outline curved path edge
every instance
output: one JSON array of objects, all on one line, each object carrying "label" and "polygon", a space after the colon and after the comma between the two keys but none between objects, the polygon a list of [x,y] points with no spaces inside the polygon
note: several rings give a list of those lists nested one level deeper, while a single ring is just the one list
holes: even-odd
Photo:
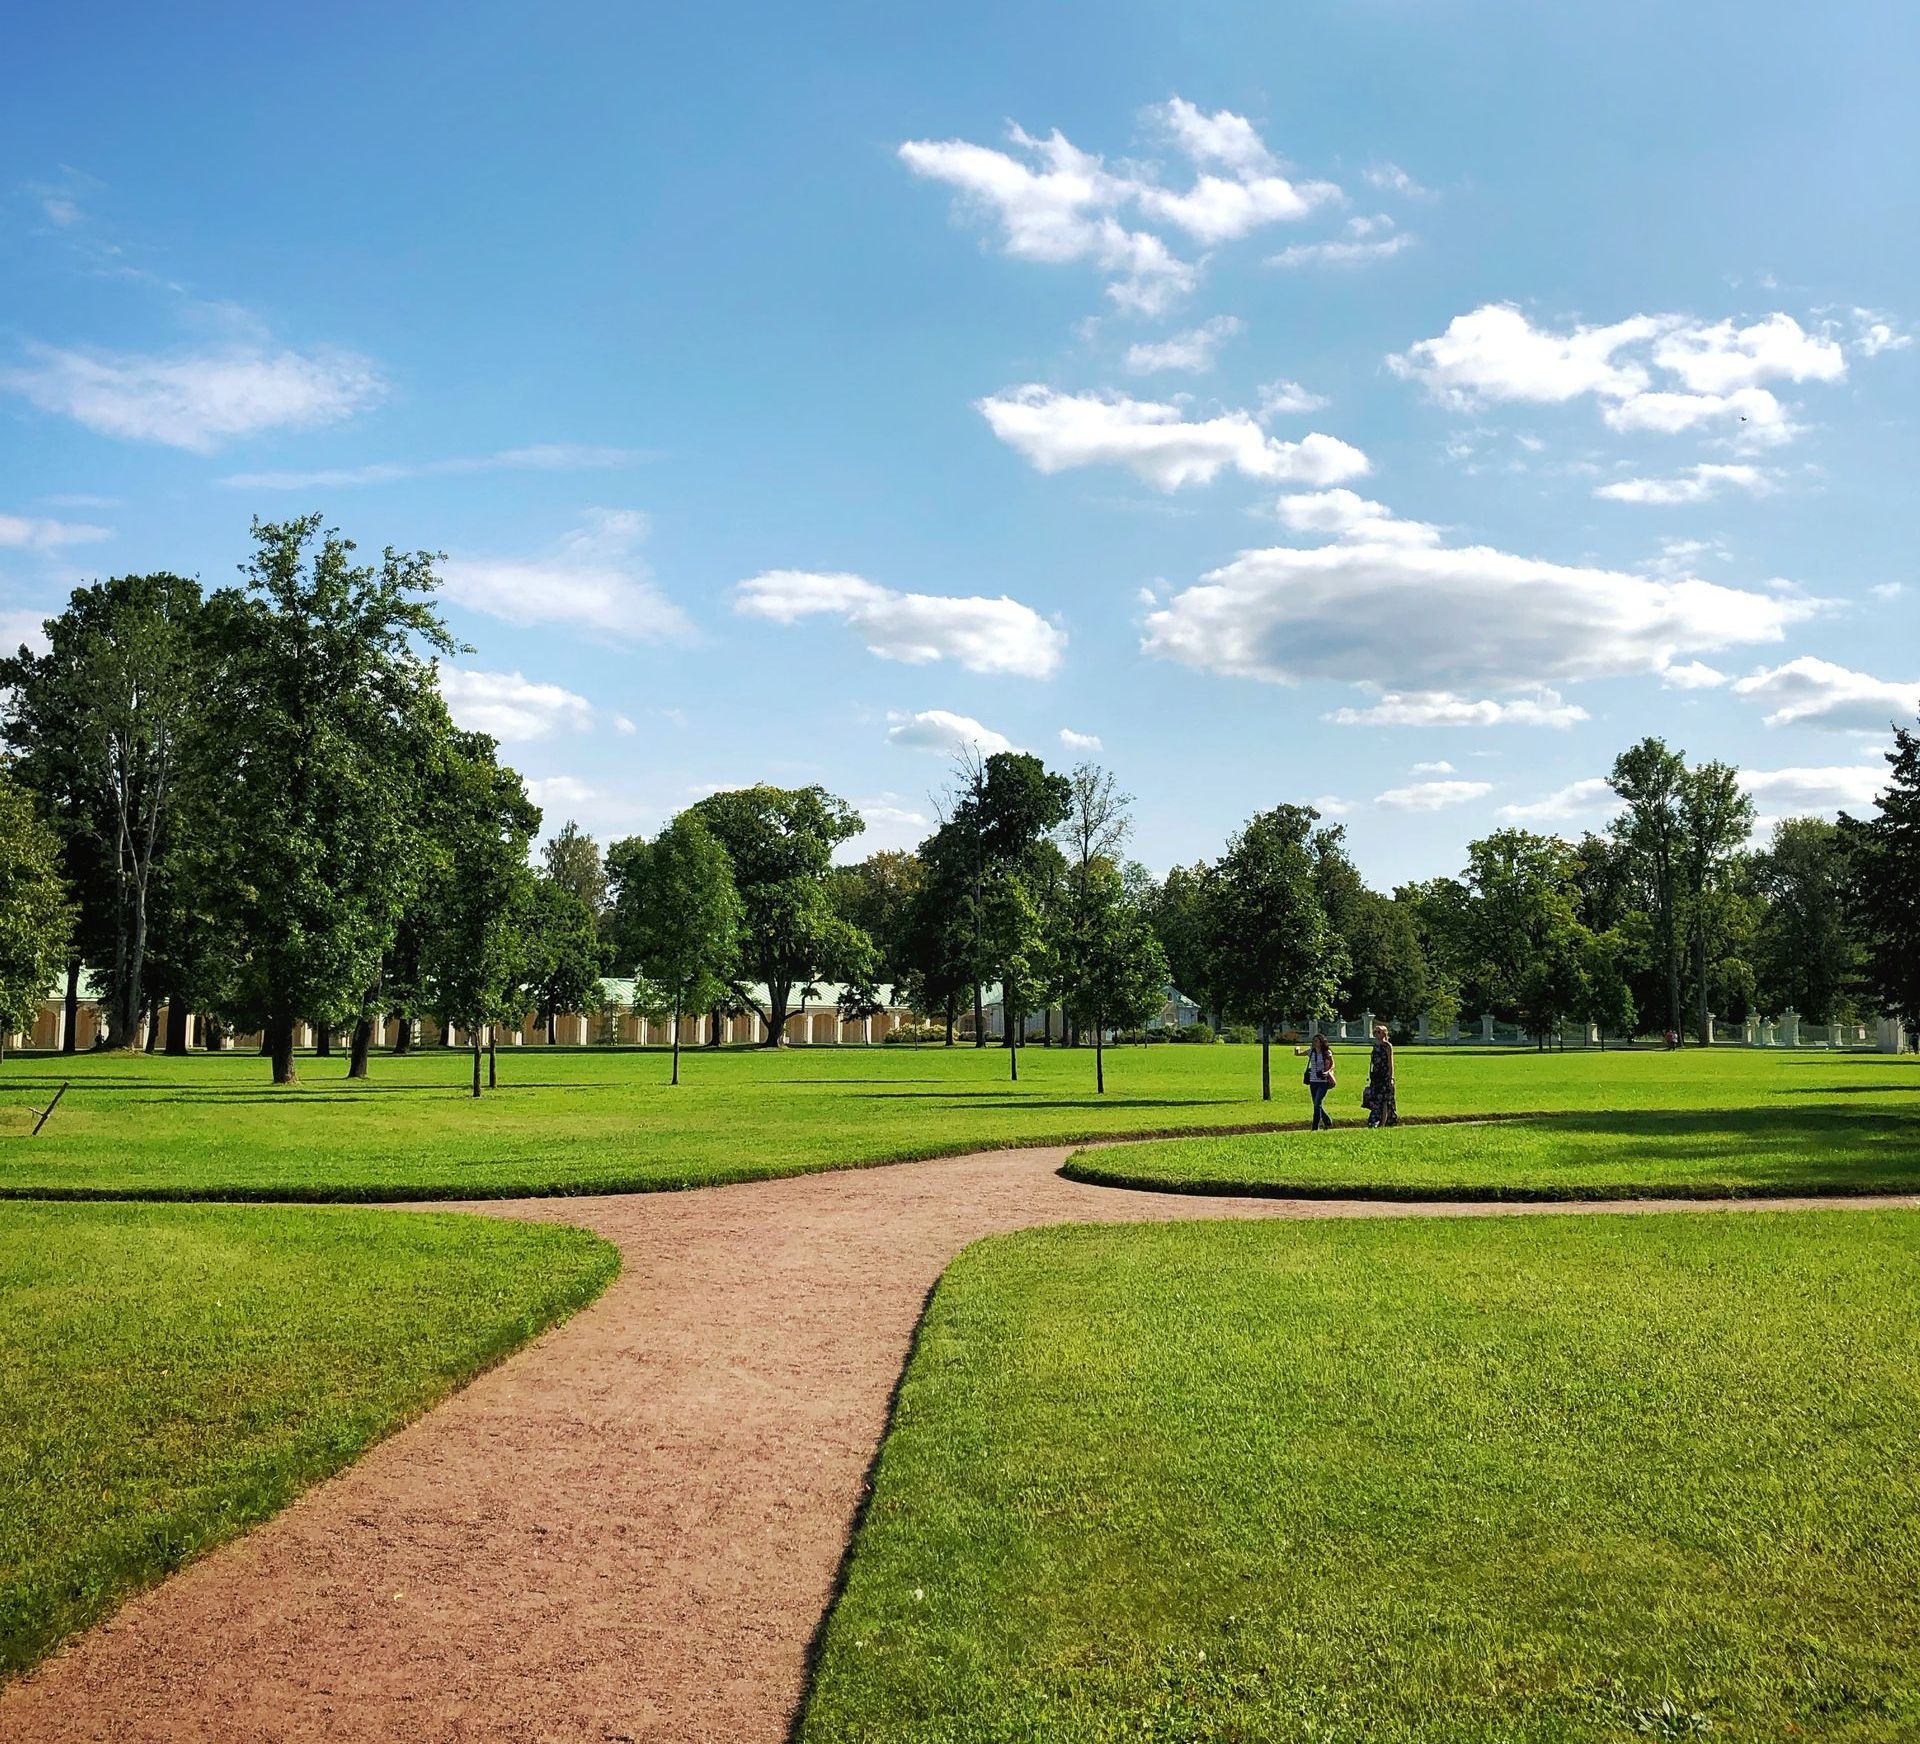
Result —
[{"label": "curved path edge", "polygon": [[658,1740],[769,1744],[787,1737],[905,1359],[930,1290],[957,1251],[980,1237],[1048,1224],[1255,1218],[1565,1215],[1920,1206],[1920,1194],[1531,1202],[1236,1198],[1144,1192],[1072,1182],[1057,1172],[1075,1146],[1051,1145],[669,1193],[432,1205],[585,1226],[620,1246],[624,1270],[602,1297],[250,1533],[131,1602],[0,1694],[0,1739],[65,1740]]}]

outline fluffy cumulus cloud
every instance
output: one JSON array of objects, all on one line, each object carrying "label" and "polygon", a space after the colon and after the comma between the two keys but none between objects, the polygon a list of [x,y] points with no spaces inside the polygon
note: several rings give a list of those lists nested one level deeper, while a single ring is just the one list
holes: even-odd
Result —
[{"label": "fluffy cumulus cloud", "polygon": [[1213,370],[1220,344],[1244,331],[1244,325],[1236,316],[1221,316],[1162,341],[1132,344],[1126,355],[1126,368],[1136,374],[1176,371],[1203,373]]},{"label": "fluffy cumulus cloud", "polygon": [[1746,463],[1703,463],[1692,466],[1673,476],[1627,478],[1596,487],[1594,495],[1601,499],[1648,506],[1668,506],[1697,503],[1733,490],[1761,496],[1773,488],[1769,474],[1760,468]]},{"label": "fluffy cumulus cloud", "polygon": [[1391,368],[1455,407],[1472,408],[1492,402],[1561,403],[1592,395],[1601,405],[1605,422],[1615,430],[1678,433],[1706,427],[1753,445],[1787,441],[1798,429],[1788,409],[1764,383],[1837,383],[1847,373],[1845,351],[1829,334],[1807,331],[1791,316],[1778,311],[1743,327],[1730,320],[1705,323],[1675,315],[1636,315],[1608,325],[1574,325],[1562,331],[1537,325],[1513,305],[1490,304],[1453,318],[1444,332],[1388,359]]},{"label": "fluffy cumulus cloud", "polygon": [[1069,751],[1092,752],[1099,752],[1103,750],[1103,743],[1098,735],[1085,733],[1064,727],[1059,730],[1059,741]]},{"label": "fluffy cumulus cloud", "polygon": [[1351,267],[1389,258],[1412,246],[1416,238],[1398,228],[1389,215],[1355,216],[1347,220],[1339,237],[1312,242],[1292,244],[1269,258],[1268,265],[1286,269],[1316,266]]},{"label": "fluffy cumulus cloud", "polygon": [[1122,466],[1164,492],[1211,481],[1225,469],[1253,478],[1312,486],[1335,484],[1365,474],[1371,466],[1365,453],[1339,439],[1315,432],[1293,442],[1272,437],[1243,409],[1190,419],[1180,406],[1113,395],[1062,393],[1041,385],[1026,385],[976,402],[996,436],[1045,473],[1101,464]]},{"label": "fluffy cumulus cloud", "polygon": [[1331,537],[1350,542],[1383,542],[1427,545],[1438,544],[1441,530],[1427,523],[1401,519],[1383,505],[1344,488],[1283,496],[1276,507],[1281,520],[1293,531]]},{"label": "fluffy cumulus cloud", "polygon": [[896,794],[888,792],[875,797],[856,799],[851,803],[865,825],[864,832],[837,847],[835,857],[845,862],[853,862],[880,851],[913,849],[926,837],[933,823],[926,813]]},{"label": "fluffy cumulus cloud", "polygon": [[1910,726],[1920,710],[1920,680],[1905,682],[1881,680],[1814,656],[1802,656],[1772,668],[1764,668],[1734,682],[1732,692],[1765,709],[1764,721],[1768,726],[1804,726],[1834,730],[1885,733],[1891,724]]},{"label": "fluffy cumulus cloud", "polygon": [[1319,678],[1372,687],[1393,697],[1459,699],[1575,681],[1659,672],[1680,659],[1721,648],[1776,642],[1814,606],[1789,594],[1746,591],[1691,578],[1674,580],[1554,563],[1482,547],[1454,548],[1378,541],[1251,550],[1177,595],[1145,618],[1146,651],[1215,673],[1281,682]]},{"label": "fluffy cumulus cloud", "polygon": [[834,616],[854,626],[864,637],[869,651],[879,657],[917,665],[949,658],[973,672],[1047,678],[1059,668],[1067,636],[1030,607],[1007,597],[945,596],[897,591],[853,574],[782,570],[766,572],[739,584],[735,611],[785,624],[815,616]]},{"label": "fluffy cumulus cloud", "polygon": [[503,742],[512,743],[541,739],[563,729],[586,730],[594,724],[595,712],[586,698],[555,684],[530,680],[518,671],[503,673],[442,666],[439,673],[440,691],[456,724],[466,730],[486,733]]},{"label": "fluffy cumulus cloud", "polygon": [[377,401],[385,391],[383,381],[370,361],[345,351],[301,352],[249,344],[200,353],[140,355],[29,345],[23,363],[0,369],[0,390],[18,394],[42,410],[71,419],[101,434],[162,444],[196,452],[210,452],[225,442],[274,430],[308,428],[338,423]]},{"label": "fluffy cumulus cloud", "polygon": [[43,553],[57,551],[69,546],[97,542],[112,537],[110,529],[92,524],[37,517],[26,517],[0,513],[0,550],[20,550]]},{"label": "fluffy cumulus cloud", "polygon": [[445,596],[460,605],[520,626],[549,624],[617,642],[680,641],[692,635],[686,615],[662,593],[639,552],[648,527],[645,515],[630,510],[594,510],[585,525],[566,534],[548,555],[527,558],[455,557],[442,569]]},{"label": "fluffy cumulus cloud", "polygon": [[1492,783],[1459,779],[1440,779],[1419,782],[1387,790],[1377,795],[1374,803],[1386,809],[1409,811],[1435,811],[1473,801],[1492,791]]},{"label": "fluffy cumulus cloud", "polygon": [[1282,379],[1263,385],[1258,391],[1258,415],[1262,420],[1279,416],[1302,414],[1323,409],[1331,403],[1325,396],[1312,392],[1297,382]]},{"label": "fluffy cumulus cloud", "polygon": [[1619,809],[1619,800],[1606,777],[1591,777],[1575,781],[1533,801],[1506,805],[1500,808],[1498,814],[1503,820],[1519,823],[1556,822],[1597,817]]},{"label": "fluffy cumulus cloud", "polygon": [[894,713],[889,715],[888,741],[896,747],[950,757],[965,751],[976,751],[984,756],[1016,749],[1011,740],[975,719],[946,710],[931,709],[914,713]]},{"label": "fluffy cumulus cloud", "polygon": [[1005,150],[957,139],[908,141],[899,147],[900,160],[915,174],[953,189],[963,208],[993,224],[1005,253],[1037,262],[1089,262],[1109,276],[1108,293],[1121,308],[1150,314],[1163,311],[1195,283],[1196,268],[1178,256],[1150,224],[1173,229],[1201,247],[1232,241],[1266,225],[1301,219],[1342,197],[1331,182],[1291,180],[1248,119],[1225,110],[1209,114],[1177,96],[1148,112],[1155,131],[1192,165],[1186,180],[1171,183],[1156,163],[1131,161],[1115,165],[1070,143],[1057,129],[1042,138],[1010,125]]},{"label": "fluffy cumulus cloud", "polygon": [[1770,823],[1786,816],[1813,814],[1832,815],[1843,810],[1858,815],[1870,810],[1887,783],[1888,769],[1883,759],[1852,765],[1790,767],[1772,770],[1741,769],[1738,777],[1741,787],[1750,795],[1762,816],[1758,821],[1755,834],[1763,834]]},{"label": "fluffy cumulus cloud", "polygon": [[1565,701],[1558,692],[1545,688],[1535,694],[1502,699],[1469,697],[1443,691],[1385,694],[1366,706],[1343,706],[1322,717],[1336,725],[1428,728],[1449,727],[1521,726],[1565,729],[1589,718],[1586,709]]}]

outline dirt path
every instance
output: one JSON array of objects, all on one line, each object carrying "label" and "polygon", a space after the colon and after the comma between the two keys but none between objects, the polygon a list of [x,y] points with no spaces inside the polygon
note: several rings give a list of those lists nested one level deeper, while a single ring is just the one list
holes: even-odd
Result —
[{"label": "dirt path", "polygon": [[[1067,1149],[1041,1148],[680,1193],[481,1204],[476,1211],[585,1224],[621,1245],[626,1267],[602,1300],[257,1529],[139,1599],[0,1697],[0,1740],[67,1740],[703,1740],[755,1744],[784,1738],[909,1342],[928,1291],[959,1247],[986,1234],[1063,1221],[1539,1214],[1753,1208],[1750,1201],[1537,1206],[1243,1200],[1155,1195],[1076,1185],[1054,1175]],[[1844,1203],[1920,1206],[1919,1195]],[[1766,1200],[1776,1210],[1820,1201]]]}]

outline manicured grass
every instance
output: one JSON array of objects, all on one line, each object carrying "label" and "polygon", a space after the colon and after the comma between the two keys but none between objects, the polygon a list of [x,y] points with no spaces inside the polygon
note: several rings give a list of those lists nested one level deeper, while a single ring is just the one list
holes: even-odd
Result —
[{"label": "manicured grass", "polygon": [[1890,1740],[1920,1737],[1920,1234],[1920,1213],[1837,1212],[1069,1228],[994,1239],[964,1253],[940,1284],[920,1334],[821,1654],[801,1733],[806,1744],[1304,1740],[1407,1744],[1668,1738]]},{"label": "manicured grass", "polygon": [[18,1670],[140,1588],[259,1521],[539,1331],[597,1295],[618,1267],[616,1249],[583,1231],[472,1217],[329,1209],[14,1204],[0,1208],[0,1642],[0,1673]]},{"label": "manicured grass", "polygon": [[[501,1090],[476,1103],[466,1093],[466,1056],[435,1049],[407,1059],[376,1058],[371,1081],[348,1082],[343,1059],[303,1060],[301,1085],[276,1092],[257,1056],[18,1058],[0,1064],[0,1194],[353,1199],[645,1190],[717,1183],[985,1147],[1144,1132],[1195,1132],[1304,1120],[1306,1102],[1291,1055],[1278,1056],[1275,1102],[1259,1102],[1257,1048],[1165,1046],[1108,1051],[1108,1096],[1094,1096],[1091,1052],[1024,1048],[1019,1084],[1009,1084],[1002,1050],[899,1048],[694,1052],[684,1062],[684,1084],[670,1089],[662,1055],[530,1048],[503,1053]],[[1914,1111],[1920,1062],[1870,1055],[1744,1051],[1545,1054],[1409,1047],[1400,1053],[1400,1108],[1409,1116],[1505,1112],[1760,1109],[1803,1117],[1820,1107],[1857,1114]],[[67,1077],[74,1084],[39,1139],[26,1139],[31,1113]],[[1362,1056],[1342,1055],[1348,1081],[1363,1076]]]},{"label": "manicured grass", "polygon": [[1513,1121],[1402,1127],[1374,1133],[1354,1124],[1327,1133],[1295,1132],[1175,1139],[1080,1151],[1065,1166],[1070,1178],[1099,1184],[1204,1194],[1310,1197],[1517,1199],[1528,1200],[1920,1191],[1920,1103],[1909,1099],[1906,1113],[1879,1100],[1837,1099],[1781,1108],[1569,1114]]}]

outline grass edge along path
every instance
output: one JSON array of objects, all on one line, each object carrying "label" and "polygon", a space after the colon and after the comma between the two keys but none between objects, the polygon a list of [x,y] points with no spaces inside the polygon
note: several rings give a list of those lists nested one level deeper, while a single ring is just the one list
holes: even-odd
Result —
[{"label": "grass edge along path", "polygon": [[801,1744],[1074,1744],[1286,1737],[1406,1744],[1557,1744],[1568,1739],[1807,1736],[1891,1744],[1920,1726],[1920,1529],[1902,1500],[1920,1476],[1920,1314],[1907,1283],[1920,1252],[1920,1214],[1865,1209],[1750,1213],[1081,1225],[986,1238],[948,1266],[919,1328],[795,1732]]},{"label": "grass edge along path", "polygon": [[0,1273],[9,1309],[0,1331],[0,1680],[16,1675],[147,1587],[257,1525],[598,1296],[619,1270],[618,1249],[581,1228],[439,1213],[412,1215],[334,1208],[127,1205],[0,1206]]}]

